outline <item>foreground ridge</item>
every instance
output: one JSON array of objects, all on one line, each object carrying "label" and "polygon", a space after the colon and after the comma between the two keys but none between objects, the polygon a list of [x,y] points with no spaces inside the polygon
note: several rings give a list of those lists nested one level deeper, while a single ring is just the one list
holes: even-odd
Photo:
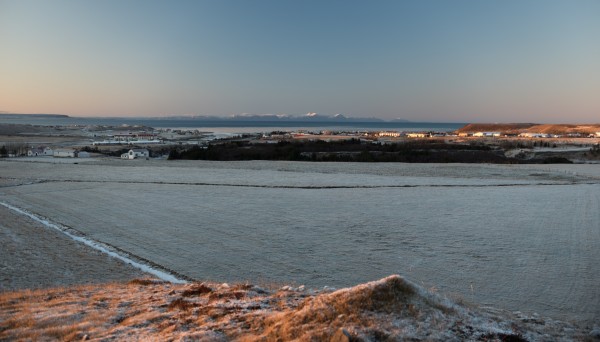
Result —
[{"label": "foreground ridge", "polygon": [[264,341],[293,340],[377,341],[382,340],[483,340],[487,341],[582,340],[599,338],[600,334],[596,329],[578,327],[568,323],[510,313],[491,309],[481,309],[459,304],[423,288],[395,274],[377,281],[335,291],[330,289],[312,290],[287,286],[275,289],[246,284],[191,283],[187,284],[176,284],[154,279],[137,279],[129,282],[0,293],[0,340],[26,339],[99,340],[109,339],[130,340],[172,340],[176,339]]}]

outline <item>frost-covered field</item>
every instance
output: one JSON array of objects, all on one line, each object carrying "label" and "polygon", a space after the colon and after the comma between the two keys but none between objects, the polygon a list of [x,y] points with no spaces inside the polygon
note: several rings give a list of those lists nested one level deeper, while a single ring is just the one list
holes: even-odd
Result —
[{"label": "frost-covered field", "polygon": [[207,162],[127,161],[115,160],[77,164],[58,164],[0,161],[0,200],[81,232],[91,239],[106,243],[190,277],[203,280],[230,281],[245,280],[304,284],[309,287],[353,285],[397,273],[446,294],[484,305],[544,315],[559,319],[596,322],[600,314],[600,168],[596,165],[519,165],[294,163],[290,162]]}]

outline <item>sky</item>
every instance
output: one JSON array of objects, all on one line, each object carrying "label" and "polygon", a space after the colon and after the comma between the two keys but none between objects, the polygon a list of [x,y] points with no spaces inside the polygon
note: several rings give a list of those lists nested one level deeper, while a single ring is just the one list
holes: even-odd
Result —
[{"label": "sky", "polygon": [[182,1],[124,0],[81,1],[0,0],[0,112],[23,113],[57,113],[75,116],[137,116],[265,114],[301,115],[312,111],[329,116],[340,113],[350,117],[400,118],[414,121],[477,122],[600,123],[600,0],[415,0],[411,1],[299,0],[206,0]]}]

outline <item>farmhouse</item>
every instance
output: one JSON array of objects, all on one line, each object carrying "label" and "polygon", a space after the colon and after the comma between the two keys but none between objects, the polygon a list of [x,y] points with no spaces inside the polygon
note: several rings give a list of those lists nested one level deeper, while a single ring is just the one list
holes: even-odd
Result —
[{"label": "farmhouse", "polygon": [[28,150],[27,155],[30,156],[53,156],[53,151],[51,148],[47,147],[39,146],[41,147],[32,148]]},{"label": "farmhouse", "polygon": [[132,149],[127,152],[121,155],[122,160],[123,159],[128,159],[145,158],[149,157],[149,151],[146,149]]},{"label": "farmhouse", "polygon": [[43,149],[40,147],[36,147],[38,148],[32,148],[28,150],[27,155],[30,156],[38,156],[43,155]]}]

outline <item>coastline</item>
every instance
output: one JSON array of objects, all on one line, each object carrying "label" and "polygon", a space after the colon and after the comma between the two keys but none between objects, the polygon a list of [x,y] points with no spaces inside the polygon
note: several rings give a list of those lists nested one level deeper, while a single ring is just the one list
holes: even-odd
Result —
[{"label": "coastline", "polygon": [[[359,162],[458,163],[536,164],[579,163],[600,163],[600,131],[600,125],[472,124],[468,124],[453,131],[436,132],[434,126],[427,128],[412,128],[388,131],[370,127],[335,130],[324,126],[297,130],[293,127],[268,127],[256,126],[246,127],[241,131],[229,131],[225,134],[219,133],[219,127],[206,127],[206,131],[192,127],[175,129],[163,127],[155,128],[141,125],[109,126],[51,126],[16,124],[0,124],[0,157],[51,157],[55,151],[58,156],[73,155],[80,162],[85,162],[87,157],[104,158],[119,157],[133,148],[146,149],[151,158],[221,160],[277,160],[327,162]],[[497,131],[480,131],[484,129],[497,129]]]}]

